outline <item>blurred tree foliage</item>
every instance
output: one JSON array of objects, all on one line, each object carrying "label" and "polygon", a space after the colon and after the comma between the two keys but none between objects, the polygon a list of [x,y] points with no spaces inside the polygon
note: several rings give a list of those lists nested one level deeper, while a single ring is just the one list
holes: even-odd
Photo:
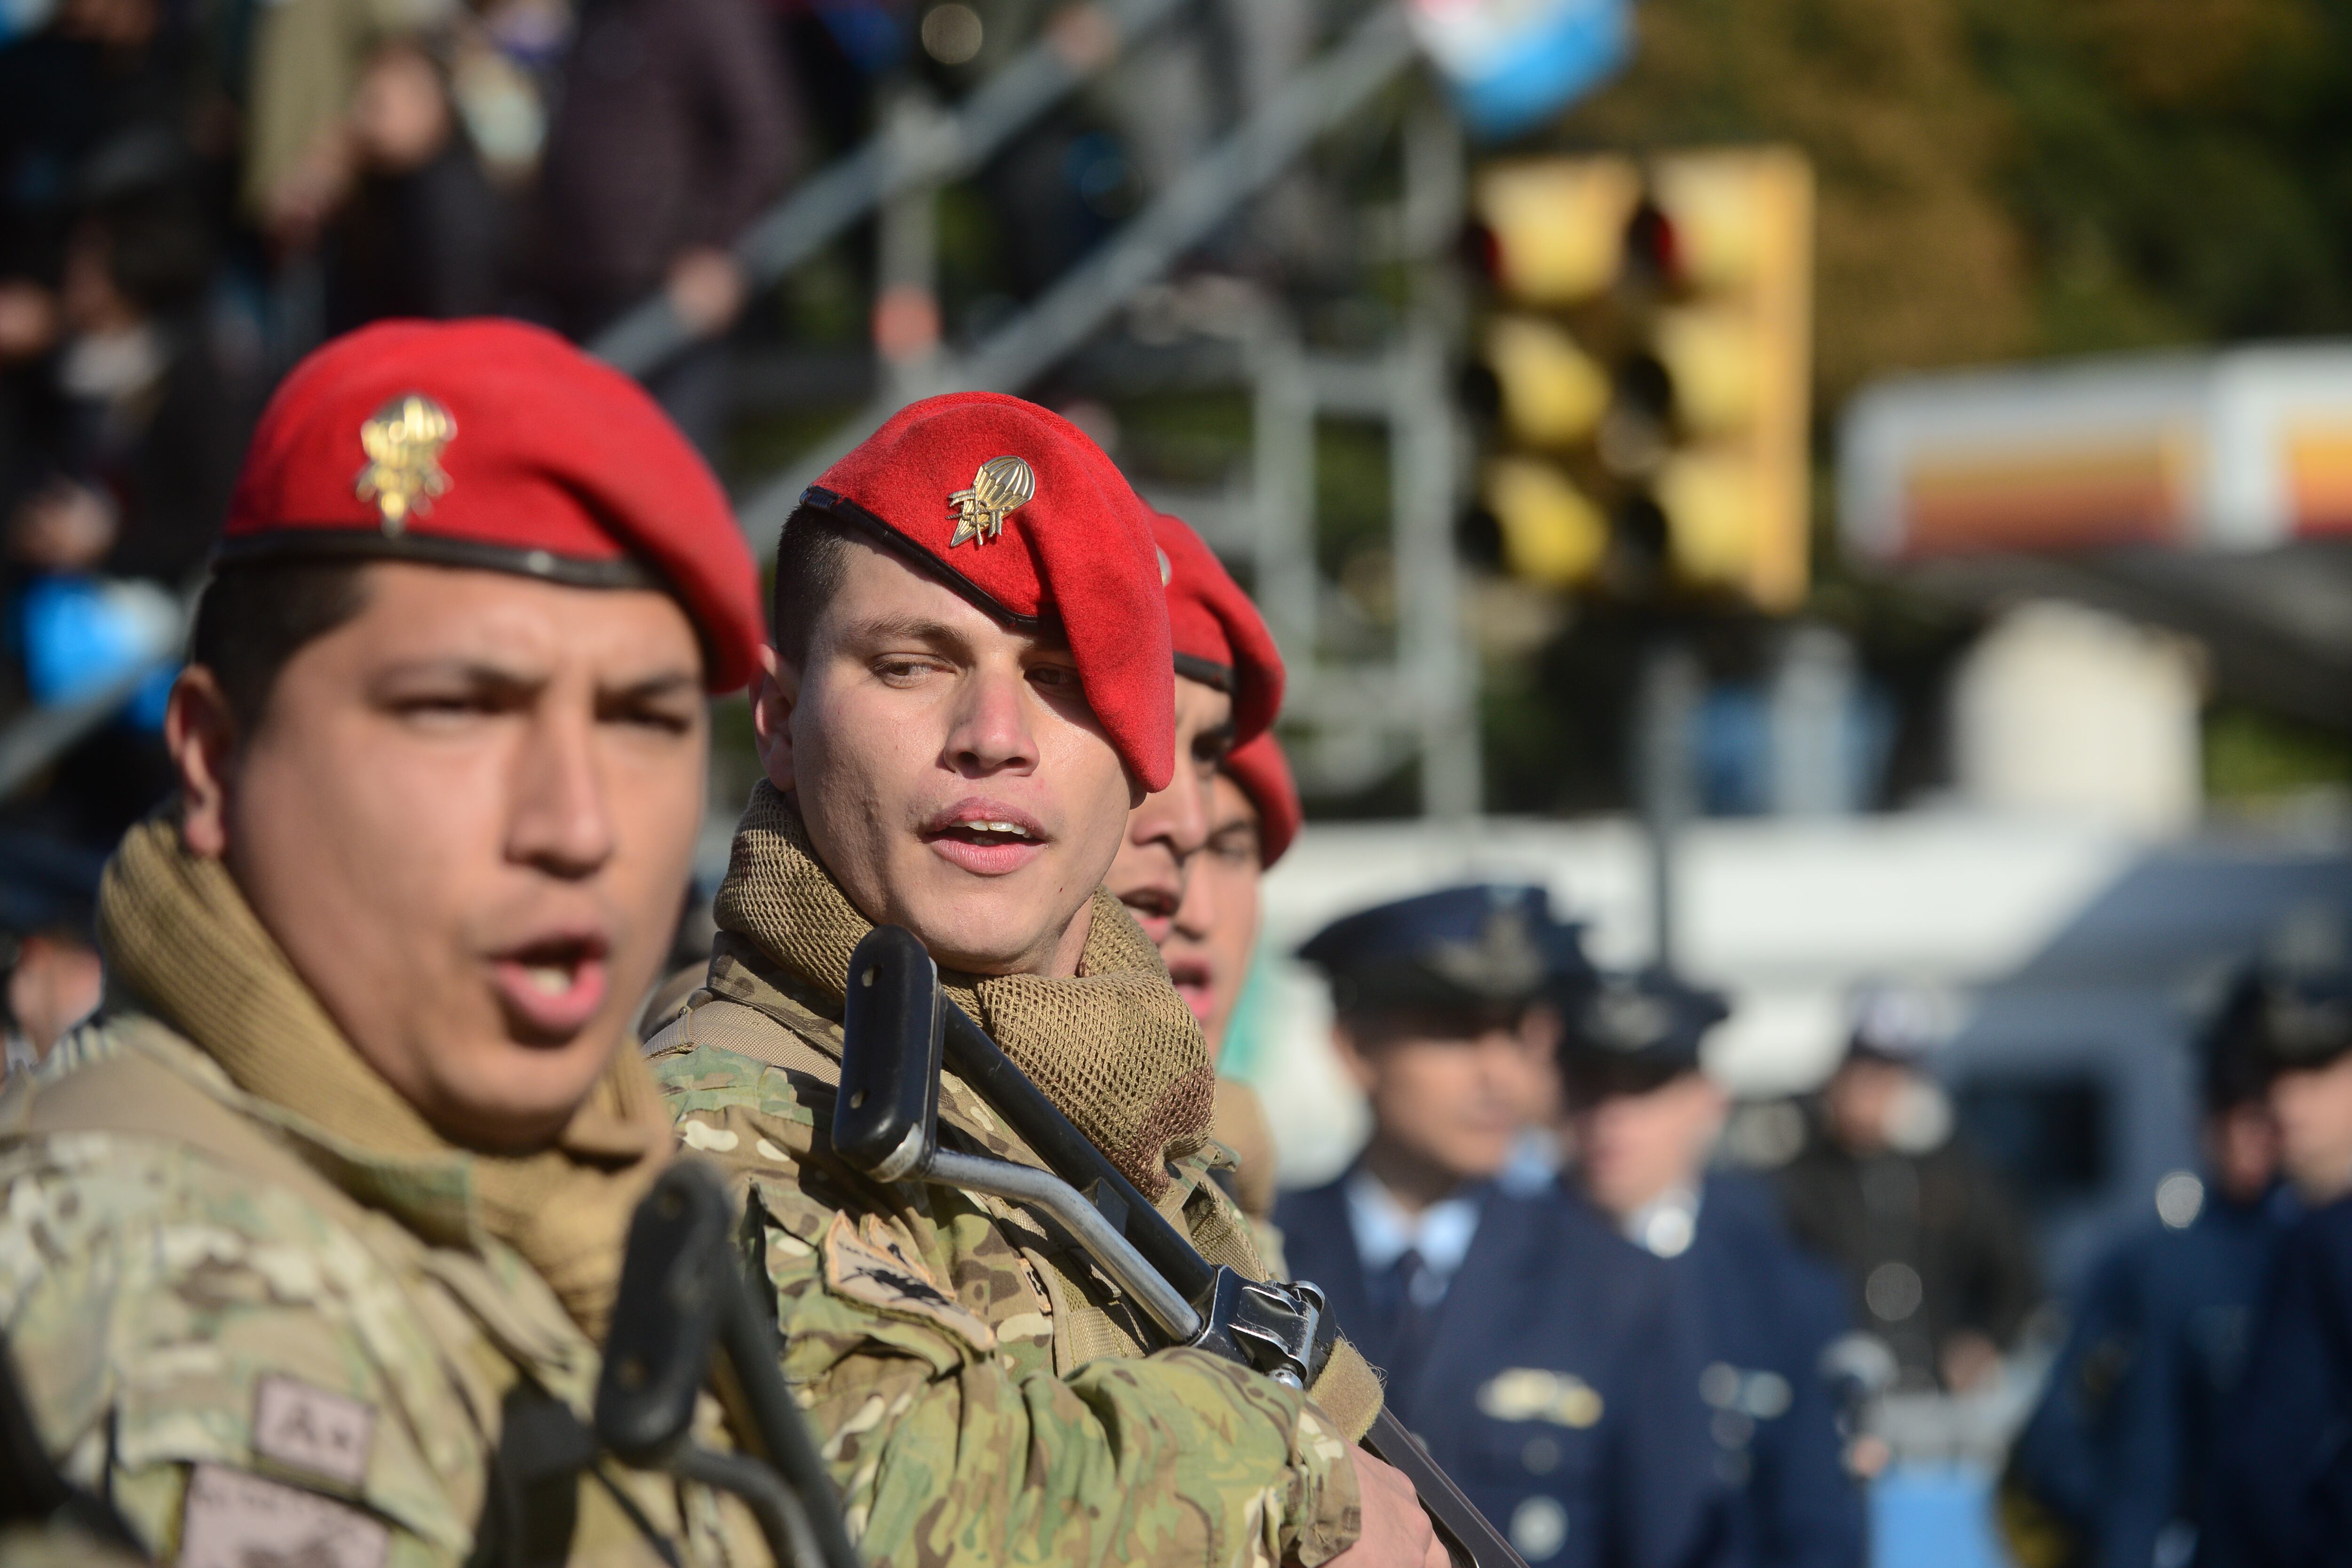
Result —
[{"label": "blurred tree foliage", "polygon": [[1821,180],[1819,375],[1827,413],[1863,380],[1892,371],[2032,355],[2352,330],[2352,8],[2346,0],[1643,0],[1636,61],[1622,79],[1574,111],[1559,129],[1567,141],[1642,147],[1761,139],[1789,140],[1810,152]]}]

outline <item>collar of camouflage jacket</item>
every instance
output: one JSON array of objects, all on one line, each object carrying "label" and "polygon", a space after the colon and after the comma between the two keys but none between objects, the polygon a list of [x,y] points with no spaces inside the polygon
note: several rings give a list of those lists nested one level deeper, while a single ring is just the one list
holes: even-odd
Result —
[{"label": "collar of camouflage jacket", "polygon": [[[1207,1134],[1213,1096],[1213,1071],[1198,1024],[1171,984],[1157,951],[1121,904],[1098,889],[1076,977],[981,976],[942,972],[948,993],[993,1037],[1013,1061],[1146,1194],[1156,1200],[1169,1186],[1168,1162],[1197,1150]],[[763,781],[757,786],[733,841],[730,869],[715,900],[714,918],[720,929],[737,933],[839,1008],[855,945],[872,929],[814,855],[797,811],[785,796]]]},{"label": "collar of camouflage jacket", "polygon": [[638,1051],[625,1047],[551,1148],[523,1155],[467,1151],[446,1139],[360,1057],[299,977],[219,861],[187,852],[174,821],[159,816],[131,828],[107,866],[99,900],[98,937],[112,986],[198,1047],[245,1093],[281,1112],[279,1124],[304,1132],[337,1157],[315,1163],[362,1201],[392,1210],[443,1243],[464,1243],[482,1232],[513,1247],[541,1274],[581,1328],[601,1341],[616,1281],[629,1217],[671,1149],[669,1117]]}]

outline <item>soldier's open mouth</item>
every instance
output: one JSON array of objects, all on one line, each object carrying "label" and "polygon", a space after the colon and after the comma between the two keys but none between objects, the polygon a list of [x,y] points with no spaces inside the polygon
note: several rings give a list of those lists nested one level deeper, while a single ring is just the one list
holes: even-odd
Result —
[{"label": "soldier's open mouth", "polygon": [[1007,821],[976,821],[957,824],[945,830],[943,836],[979,845],[993,845],[1013,842],[1023,843],[1033,842],[1031,835],[1018,824]]},{"label": "soldier's open mouth", "polygon": [[605,944],[602,937],[580,936],[541,940],[496,958],[492,966],[498,992],[512,1024],[527,1036],[568,1039],[601,1009],[606,992]]},{"label": "soldier's open mouth", "polygon": [[1044,850],[1049,837],[1034,818],[1000,801],[979,798],[961,801],[933,815],[921,835],[941,858],[967,871],[985,876],[1003,875],[1025,866]]}]

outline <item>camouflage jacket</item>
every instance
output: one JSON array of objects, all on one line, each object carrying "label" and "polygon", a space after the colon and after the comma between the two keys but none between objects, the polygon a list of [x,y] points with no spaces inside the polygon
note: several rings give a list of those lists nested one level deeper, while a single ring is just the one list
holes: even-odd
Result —
[{"label": "camouflage jacket", "polygon": [[[1313,1568],[1352,1542],[1360,1526],[1349,1436],[1306,1396],[1206,1352],[1181,1348],[1142,1354],[1143,1326],[1114,1286],[1052,1219],[1002,1199],[919,1183],[876,1184],[832,1156],[828,1139],[841,1037],[825,1001],[751,955],[721,950],[706,989],[646,1046],[688,1145],[731,1169],[776,1299],[787,1373],[809,1404],[865,1555],[888,1568],[1047,1564],[1056,1568],[1234,1568],[1291,1560]],[[1182,1166],[1160,1207],[1212,1259],[1255,1268],[1244,1221],[1210,1179],[1206,1157]],[[951,1073],[940,1088],[941,1139],[953,1146],[1036,1165],[1043,1163]]]},{"label": "camouflage jacket", "polygon": [[[599,1368],[597,1352],[522,1258],[473,1224],[467,1179],[459,1162],[403,1163],[365,1154],[238,1090],[211,1058],[152,1018],[131,1014],[106,1017],[70,1035],[37,1076],[11,1078],[0,1105],[0,1318],[42,1440],[69,1479],[111,1500],[156,1555],[187,1563],[272,1563],[394,1568],[503,1560],[478,1537],[487,1512],[515,1531],[550,1496],[527,1472],[546,1447],[499,1447],[508,1413],[550,1397],[585,1417]],[[673,1539],[693,1563],[766,1563],[746,1514],[706,1491],[604,1464],[587,1479],[559,1468],[554,1507],[572,1510],[572,1563],[651,1563],[661,1560],[646,1530]],[[501,1514],[485,1508],[495,1480],[517,1502]]]}]

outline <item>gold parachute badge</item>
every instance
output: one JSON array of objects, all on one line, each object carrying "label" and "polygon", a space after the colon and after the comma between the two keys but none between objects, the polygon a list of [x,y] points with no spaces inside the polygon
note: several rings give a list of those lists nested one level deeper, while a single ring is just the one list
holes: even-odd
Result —
[{"label": "gold parachute badge", "polygon": [[430,512],[432,499],[447,491],[451,480],[439,465],[440,454],[457,432],[454,417],[440,404],[420,394],[411,393],[386,402],[361,428],[361,443],[369,461],[358,477],[354,491],[361,500],[375,499],[385,535],[399,536],[411,516]]},{"label": "gold parachute badge", "polygon": [[950,550],[971,539],[977,547],[1000,536],[1006,515],[1034,498],[1037,483],[1032,467],[1016,455],[992,458],[979,467],[971,488],[954,492],[948,500],[957,513],[957,527],[947,546]]}]

